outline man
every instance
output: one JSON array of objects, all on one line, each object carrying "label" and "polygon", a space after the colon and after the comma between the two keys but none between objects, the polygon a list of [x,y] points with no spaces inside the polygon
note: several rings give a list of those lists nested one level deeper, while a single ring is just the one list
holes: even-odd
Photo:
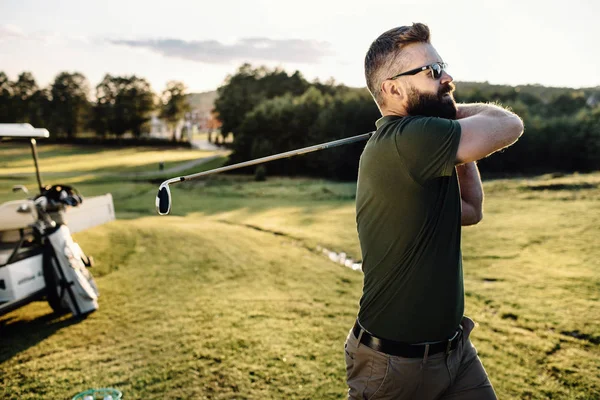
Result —
[{"label": "man", "polygon": [[469,338],[474,322],[463,315],[464,298],[461,249],[461,225],[477,224],[482,218],[483,192],[476,161],[514,143],[523,132],[523,124],[518,116],[500,107],[487,104],[456,104],[453,97],[454,86],[442,59],[431,44],[429,28],[422,23],[388,30],[373,42],[365,57],[365,73],[368,87],[383,116],[376,124],[377,130],[368,142],[361,157],[356,200],[357,224],[363,259],[364,284],[358,317],[345,343],[349,399],[496,399],[496,394]]}]

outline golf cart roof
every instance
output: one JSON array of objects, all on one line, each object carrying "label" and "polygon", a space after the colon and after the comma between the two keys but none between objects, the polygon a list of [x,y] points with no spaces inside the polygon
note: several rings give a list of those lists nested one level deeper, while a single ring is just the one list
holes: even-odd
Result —
[{"label": "golf cart roof", "polygon": [[49,138],[49,133],[47,129],[39,128],[35,128],[29,124],[3,123],[0,126],[0,138]]}]

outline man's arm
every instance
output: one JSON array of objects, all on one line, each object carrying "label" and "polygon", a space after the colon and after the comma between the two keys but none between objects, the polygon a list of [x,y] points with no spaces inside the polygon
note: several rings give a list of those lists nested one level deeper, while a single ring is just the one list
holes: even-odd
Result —
[{"label": "man's arm", "polygon": [[515,142],[523,132],[523,122],[517,115],[508,110],[492,104],[457,104],[457,117],[458,121],[461,126],[461,136],[456,158],[456,163],[461,164],[479,160],[499,150],[509,146]]},{"label": "man's arm", "polygon": [[456,167],[460,187],[462,208],[461,217],[461,225],[465,226],[477,224],[483,217],[483,191],[482,184],[478,168],[475,162],[470,162]]}]

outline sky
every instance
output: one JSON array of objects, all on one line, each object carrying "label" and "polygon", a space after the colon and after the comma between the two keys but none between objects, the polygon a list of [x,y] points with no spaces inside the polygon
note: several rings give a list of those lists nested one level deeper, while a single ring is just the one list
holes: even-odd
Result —
[{"label": "sky", "polygon": [[94,1],[0,0],[0,68],[14,81],[22,71],[31,71],[40,86],[47,86],[60,71],[82,72],[94,88],[106,74],[145,77],[157,92],[163,91],[169,80],[183,81],[191,92],[215,91],[244,61],[256,66],[280,67],[291,73],[297,69],[309,80],[334,80],[349,86],[365,87],[363,58],[371,42],[387,29],[416,22],[428,23],[432,36],[432,43],[449,67],[448,71],[456,81],[474,81],[513,85],[532,84],[575,88],[600,86],[600,1],[590,0],[451,1],[325,0],[243,0],[194,1],[112,0]]}]

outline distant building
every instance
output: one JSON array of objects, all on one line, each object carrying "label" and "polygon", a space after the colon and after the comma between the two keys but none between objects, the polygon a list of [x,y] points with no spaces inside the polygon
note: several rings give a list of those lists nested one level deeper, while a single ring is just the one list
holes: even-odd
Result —
[{"label": "distant building", "polygon": [[[172,140],[173,136],[173,132],[171,128],[167,125],[165,121],[159,118],[155,115],[153,115],[150,122],[150,131],[148,134],[149,137],[154,138],[161,138],[167,140]],[[185,136],[185,140],[191,141],[191,137],[193,133],[192,124],[188,121],[181,119],[175,127],[175,136],[176,140],[181,141]]]},{"label": "distant building", "polygon": [[[194,134],[198,132],[214,132],[220,128],[221,124],[218,119],[218,115],[213,111],[215,99],[217,95],[215,91],[200,93],[192,93],[187,95],[191,110],[185,114],[184,118],[178,122],[175,128],[175,135],[177,140],[186,140],[191,141]],[[153,115],[149,124],[150,130],[147,135],[153,138],[162,138],[166,140],[172,140],[173,133],[165,121],[159,118],[158,115]]]},{"label": "distant building", "polygon": [[185,121],[189,123],[192,128],[198,131],[207,131],[209,128],[209,123],[211,116],[210,112],[208,111],[196,109],[192,109],[190,112],[186,113],[185,117]]}]

